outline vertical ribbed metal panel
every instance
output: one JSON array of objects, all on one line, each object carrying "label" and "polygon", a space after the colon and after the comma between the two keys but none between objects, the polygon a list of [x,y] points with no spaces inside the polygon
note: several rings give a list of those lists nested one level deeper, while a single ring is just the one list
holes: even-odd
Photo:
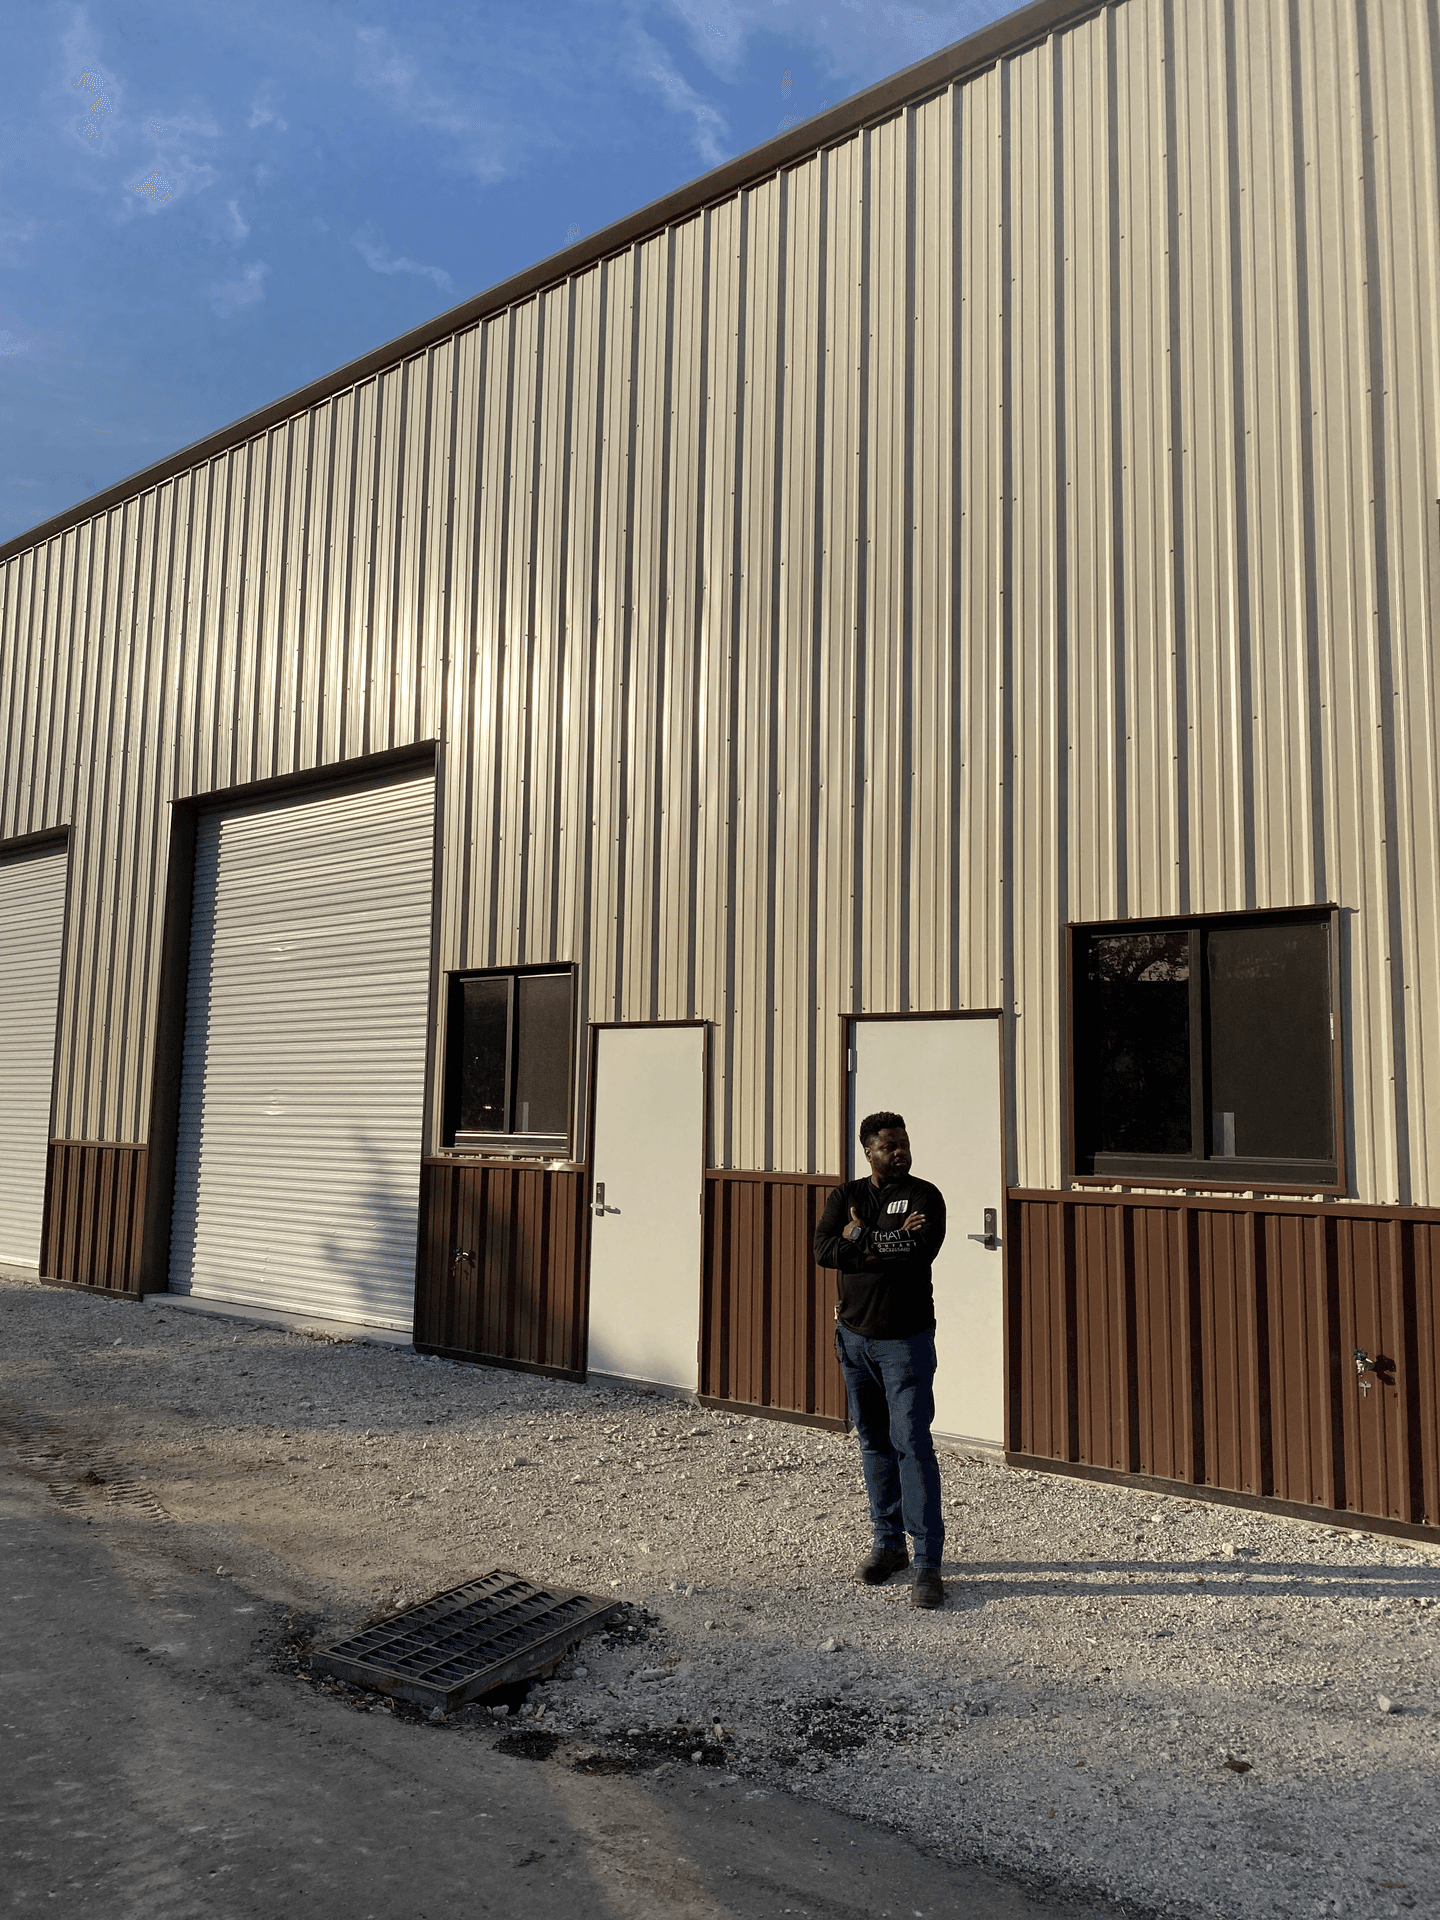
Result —
[{"label": "vertical ribbed metal panel", "polygon": [[[1386,1519],[1440,1535],[1440,1460],[1435,1419],[1440,1389],[1439,1217],[1431,1211],[1204,1196],[1066,1195],[1022,1188],[1009,1196],[1010,1235],[1021,1251],[1014,1270],[1014,1320],[1022,1336],[1012,1345],[1011,1444],[1017,1453]],[[1376,1366],[1360,1376],[1348,1359],[1357,1349],[1374,1358]]]},{"label": "vertical ribbed metal panel", "polygon": [[59,988],[66,873],[66,851],[49,849],[0,858],[0,1058],[4,1063],[0,1121],[0,1260],[27,1266],[39,1265],[55,1052],[55,1023]]},{"label": "vertical ribbed metal panel", "polygon": [[1060,927],[1070,919],[1338,901],[1344,906],[1351,1170],[1358,1198],[1420,1203],[1440,1194],[1440,724],[1432,642],[1440,571],[1440,157],[1436,7],[1302,0],[1124,0],[725,199],[8,563],[0,589],[0,838],[69,820],[77,882],[62,1019],[58,1129],[74,1138],[144,1138],[169,800],[439,737],[443,780],[441,967],[574,959],[590,1017],[715,1019],[711,1158],[724,1167],[811,1170],[834,1164],[838,1012],[1001,1004],[1011,1016],[1013,1173],[1042,1186],[1063,1178]]}]

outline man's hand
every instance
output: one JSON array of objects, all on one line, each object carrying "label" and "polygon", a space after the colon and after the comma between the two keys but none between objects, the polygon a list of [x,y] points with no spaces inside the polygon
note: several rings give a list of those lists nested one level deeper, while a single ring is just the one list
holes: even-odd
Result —
[{"label": "man's hand", "polygon": [[926,1214],[917,1211],[909,1215],[903,1223],[902,1232],[913,1232],[922,1230],[926,1222]]},{"label": "man's hand", "polygon": [[863,1235],[865,1231],[865,1226],[853,1205],[850,1209],[850,1222],[843,1230],[843,1236],[852,1243],[856,1243]]}]

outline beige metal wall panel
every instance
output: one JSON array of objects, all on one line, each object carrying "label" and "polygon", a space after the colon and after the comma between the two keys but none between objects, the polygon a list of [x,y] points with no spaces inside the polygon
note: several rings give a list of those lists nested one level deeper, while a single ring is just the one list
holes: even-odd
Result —
[{"label": "beige metal wall panel", "polygon": [[1012,1174],[1030,1185],[1064,1180],[1061,934],[1065,921],[1337,900],[1345,909],[1347,1148],[1358,1198],[1440,1204],[1440,708],[1433,637],[1440,572],[1440,177],[1434,5],[1311,0],[1121,0],[653,232],[7,561],[0,584],[0,839],[68,823],[73,875],[55,1124],[69,1138],[144,1139],[171,800],[436,738],[443,799],[437,923],[440,968],[574,960],[590,1018],[714,1020],[709,1153],[719,1166],[821,1171],[836,1164],[840,1012],[1002,1005],[1010,1016]]},{"label": "beige metal wall panel", "polygon": [[1001,569],[1003,560],[1003,297],[1000,281],[1002,160],[998,72],[972,83],[955,102],[957,155],[956,239],[961,300],[956,322],[955,375],[959,389],[955,468],[960,514],[954,561],[958,577],[953,645],[958,685],[954,713],[960,748],[951,802],[960,843],[954,883],[959,909],[961,960],[955,989],[959,1006],[998,1006],[1001,988],[999,947],[1003,899],[992,877],[1002,870],[1005,851],[1000,834],[1006,770],[999,763],[1003,635],[1007,614]]},{"label": "beige metal wall panel", "polygon": [[1062,1034],[1053,1010],[1064,1002],[1060,970],[1060,929],[1068,914],[1069,869],[1063,857],[1069,793],[1068,730],[1062,710],[1066,694],[1062,567],[1071,506],[1059,474],[1064,437],[1062,360],[1066,338],[1061,300],[1067,277],[1057,257],[1065,242],[1056,190],[1065,180],[1064,115],[1056,111],[1065,72],[1058,46],[1015,70],[1008,102],[1012,142],[1010,208],[1012,424],[1008,494],[1010,647],[1007,674],[1017,716],[1002,747],[1012,802],[1010,856],[1013,885],[1004,928],[1006,971],[1012,978],[1016,1036],[1013,1083],[1007,1090],[1007,1163],[1031,1165],[1048,1182],[1059,1178],[1054,1125],[1046,1125],[1046,1109],[1060,1083]]},{"label": "beige metal wall panel", "polygon": [[959,947],[951,909],[955,840],[950,794],[955,735],[953,704],[955,665],[952,643],[954,500],[950,449],[954,387],[951,346],[956,275],[951,212],[954,168],[951,104],[942,96],[914,109],[908,128],[913,219],[905,271],[910,288],[908,454],[906,484],[901,503],[906,558],[905,619],[915,639],[909,669],[909,745],[913,848],[906,927],[908,991],[916,1011],[953,1005]]}]

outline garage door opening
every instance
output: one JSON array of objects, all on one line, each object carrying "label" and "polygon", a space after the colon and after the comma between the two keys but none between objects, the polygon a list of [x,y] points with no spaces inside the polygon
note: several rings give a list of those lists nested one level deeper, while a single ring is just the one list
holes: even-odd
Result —
[{"label": "garage door opening", "polygon": [[413,1321],[419,1173],[422,1148],[431,947],[434,781],[428,776],[204,814],[198,824],[171,1246],[170,1291],[201,1298],[411,1332]]},{"label": "garage door opening", "polygon": [[65,894],[66,852],[50,847],[0,857],[0,1109],[0,1262],[38,1270],[52,1101]]}]

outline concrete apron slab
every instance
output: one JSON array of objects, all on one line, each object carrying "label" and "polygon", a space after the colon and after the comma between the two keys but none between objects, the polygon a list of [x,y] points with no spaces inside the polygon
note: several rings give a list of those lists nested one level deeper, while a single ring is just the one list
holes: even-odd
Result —
[{"label": "concrete apron slab", "polygon": [[311,1314],[297,1313],[166,1292],[145,1295],[144,1305],[151,1308],[161,1308],[301,1332],[310,1332],[333,1338],[407,1349],[414,1347],[412,1333],[372,1325],[328,1319]]}]

